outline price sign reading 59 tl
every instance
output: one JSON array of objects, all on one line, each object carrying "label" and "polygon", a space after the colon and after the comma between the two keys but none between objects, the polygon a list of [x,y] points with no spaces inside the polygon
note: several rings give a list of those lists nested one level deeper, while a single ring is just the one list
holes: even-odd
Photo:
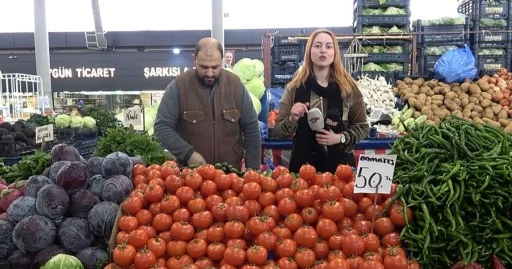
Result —
[{"label": "price sign reading 59 tl", "polygon": [[356,174],[354,193],[372,193],[389,194],[391,191],[392,182],[397,155],[360,155],[359,158]]}]

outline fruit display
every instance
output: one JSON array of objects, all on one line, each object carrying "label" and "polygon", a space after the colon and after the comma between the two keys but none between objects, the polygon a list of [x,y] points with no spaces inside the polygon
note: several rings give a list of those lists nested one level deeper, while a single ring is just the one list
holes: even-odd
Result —
[{"label": "fruit display", "polygon": [[[43,172],[31,176],[24,180],[19,180],[6,186],[5,181],[0,184],[0,239],[0,259],[6,259],[12,268],[53,268],[60,264],[68,268],[98,268],[108,261],[107,244],[114,226],[119,205],[134,189],[132,182],[132,169],[134,164],[143,163],[140,159],[134,158],[120,152],[115,152],[103,157],[93,157],[88,160],[83,159],[74,146],[60,144],[53,147],[47,158],[49,162],[41,164]],[[77,267],[76,262],[82,263]]]},{"label": "fruit display", "polygon": [[[123,213],[118,219],[117,228],[112,249],[113,263],[106,268],[128,267],[143,268],[366,268],[419,268],[416,261],[408,261],[399,238],[400,228],[413,220],[413,213],[401,206],[398,202],[393,204],[385,215],[378,217],[397,189],[395,184],[391,195],[367,195],[354,193],[354,178],[351,166],[340,165],[335,173],[318,173],[312,165],[303,165],[298,174],[291,174],[286,167],[280,166],[266,173],[248,170],[242,176],[222,170],[220,165],[205,164],[195,168],[180,168],[172,160],[162,164],[146,166],[138,164],[133,167],[133,184],[135,189],[121,205]],[[376,220],[372,228],[374,214]]]}]

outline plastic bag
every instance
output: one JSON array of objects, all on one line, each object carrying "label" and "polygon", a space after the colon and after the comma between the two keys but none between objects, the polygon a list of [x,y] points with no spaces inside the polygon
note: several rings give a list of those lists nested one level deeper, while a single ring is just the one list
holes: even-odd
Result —
[{"label": "plastic bag", "polygon": [[451,83],[461,82],[468,78],[472,80],[474,79],[476,75],[478,70],[475,66],[475,58],[472,53],[471,49],[465,44],[463,48],[450,50],[444,53],[437,61],[434,66],[435,78],[441,80]]}]

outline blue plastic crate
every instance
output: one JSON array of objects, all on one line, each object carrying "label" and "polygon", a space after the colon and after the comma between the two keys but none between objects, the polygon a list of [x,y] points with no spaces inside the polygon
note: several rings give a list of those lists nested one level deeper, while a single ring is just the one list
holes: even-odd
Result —
[{"label": "blue plastic crate", "polygon": [[401,8],[410,6],[410,0],[388,0],[384,1],[381,5],[380,0],[355,0],[354,3],[354,8],[361,7],[373,8],[386,7],[397,7]]},{"label": "blue plastic crate", "polygon": [[273,47],[272,48],[272,56],[273,62],[297,62],[301,61],[304,56],[304,47],[302,46],[275,46]]},{"label": "blue plastic crate", "polygon": [[481,19],[485,18],[496,19],[508,19],[510,14],[510,10],[512,9],[512,5],[511,1],[507,0],[497,0],[493,2],[489,2],[486,0],[471,0],[463,4],[458,7],[458,13],[463,14],[467,16],[472,19]]}]

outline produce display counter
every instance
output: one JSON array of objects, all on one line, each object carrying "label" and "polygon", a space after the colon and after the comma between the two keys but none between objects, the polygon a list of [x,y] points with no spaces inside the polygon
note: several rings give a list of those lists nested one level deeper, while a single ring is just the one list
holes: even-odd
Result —
[{"label": "produce display counter", "polygon": [[[268,166],[277,166],[279,165],[288,166],[293,146],[293,140],[289,139],[264,139],[262,141],[262,162]],[[376,138],[372,139],[361,140],[355,147],[354,152],[357,164],[358,155],[365,154],[385,154],[389,153],[395,140],[394,138]]]}]

